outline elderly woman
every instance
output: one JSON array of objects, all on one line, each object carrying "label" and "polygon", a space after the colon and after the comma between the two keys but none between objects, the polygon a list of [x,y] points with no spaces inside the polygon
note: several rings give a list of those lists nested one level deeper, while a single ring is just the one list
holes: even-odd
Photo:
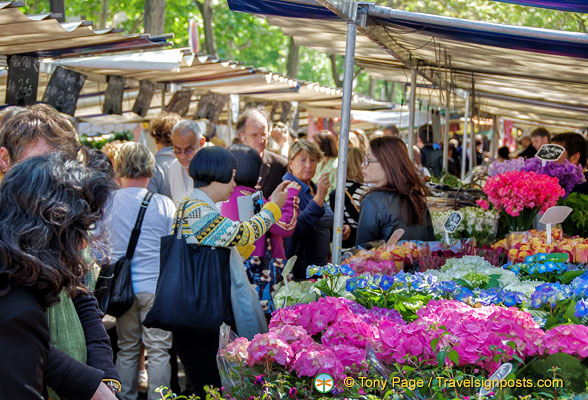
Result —
[{"label": "elderly woman", "polygon": [[[119,351],[117,357],[117,366],[121,379],[122,389],[119,399],[136,399],[138,394],[138,385],[137,378],[141,348],[141,341],[145,345],[149,358],[148,368],[149,378],[148,400],[159,398],[155,390],[159,386],[169,386],[170,377],[169,350],[172,342],[171,333],[155,328],[147,328],[140,324],[153,304],[159,272],[160,237],[167,235],[171,228],[176,207],[168,197],[158,194],[153,194],[145,213],[139,238],[131,264],[131,274],[135,298],[134,302],[130,309],[117,319],[116,325]],[[121,183],[121,188],[114,193],[107,226],[112,244],[111,262],[115,262],[125,254],[140,207],[148,192],[147,186],[155,168],[155,159],[147,147],[139,143],[129,142],[121,145],[119,152],[115,160],[115,169]]]},{"label": "elderly woman", "polygon": [[[52,361],[54,354],[60,351],[50,344],[50,331],[45,313],[48,307],[57,303],[62,289],[74,299],[89,294],[81,279],[90,268],[79,251],[93,242],[88,230],[101,219],[103,208],[113,187],[113,181],[105,175],[92,170],[75,161],[67,161],[60,155],[32,157],[15,165],[3,178],[0,187],[0,353],[0,373],[3,386],[1,397],[15,399],[43,399],[44,385],[57,370],[73,369],[72,359],[64,361],[65,365]],[[104,383],[94,384],[88,398],[111,399],[115,398]],[[67,392],[72,398],[85,398],[79,387],[77,392]],[[77,375],[86,378],[83,372]]]},{"label": "elderly woman", "polygon": [[306,268],[310,265],[326,265],[329,261],[331,232],[333,221],[333,214],[325,199],[329,190],[329,174],[325,173],[318,180],[317,184],[313,183],[311,179],[315,176],[317,165],[323,155],[317,145],[306,140],[298,140],[290,147],[288,160],[288,170],[283,179],[297,182],[301,187],[299,194],[299,215],[294,233],[291,237],[286,239],[286,256],[290,258],[296,254],[297,260],[294,270],[294,278],[300,280],[306,278]]}]

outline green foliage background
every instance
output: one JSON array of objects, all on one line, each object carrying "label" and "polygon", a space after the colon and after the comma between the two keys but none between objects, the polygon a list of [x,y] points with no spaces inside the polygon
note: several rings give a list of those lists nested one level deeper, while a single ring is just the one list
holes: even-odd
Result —
[{"label": "green foliage background", "polygon": [[[266,68],[276,73],[285,74],[288,48],[288,38],[284,36],[279,28],[270,26],[264,18],[259,18],[249,14],[231,12],[225,0],[213,0],[214,22],[214,32],[219,58],[239,61],[247,65]],[[400,9],[491,22],[530,26],[553,29],[587,32],[588,15],[526,7],[486,0],[378,0],[378,4]],[[193,0],[166,0],[166,12],[165,31],[175,34],[173,41],[176,46],[188,46],[188,20],[193,17],[202,25],[202,18]],[[335,86],[328,56],[317,51],[303,47],[300,51],[300,57],[298,78],[302,80],[315,81],[327,86]],[[121,27],[128,33],[139,33],[143,31],[144,0],[108,0],[108,20],[110,25],[114,15],[119,12],[127,13],[128,19]],[[94,21],[97,25],[99,19],[101,0],[65,0],[67,20],[78,18]],[[29,1],[23,11],[28,14],[37,14],[49,11],[49,0],[44,0]],[[360,72],[357,79],[356,90],[361,93],[369,94],[369,78],[366,73]],[[375,89],[376,97],[380,97],[380,93],[385,86],[385,82],[377,81]],[[203,28],[200,28],[200,48],[204,46]],[[338,70],[342,73],[342,57],[338,57]]]}]

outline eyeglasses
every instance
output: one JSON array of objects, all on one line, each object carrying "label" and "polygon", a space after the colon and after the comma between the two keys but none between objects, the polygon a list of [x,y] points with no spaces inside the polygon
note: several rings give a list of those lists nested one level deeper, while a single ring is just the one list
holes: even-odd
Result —
[{"label": "eyeglasses", "polygon": [[367,167],[372,163],[378,163],[380,162],[376,159],[370,159],[366,157],[364,157],[363,160],[363,164],[361,164],[365,167]]},{"label": "eyeglasses", "polygon": [[188,147],[184,149],[182,149],[174,147],[173,149],[173,153],[176,155],[180,155],[185,154],[189,156],[190,155],[194,154],[197,150],[195,147]]}]

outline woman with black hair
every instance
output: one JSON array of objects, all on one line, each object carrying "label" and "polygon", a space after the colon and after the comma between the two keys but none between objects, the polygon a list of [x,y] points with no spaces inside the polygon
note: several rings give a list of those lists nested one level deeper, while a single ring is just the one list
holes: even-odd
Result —
[{"label": "woman with black hair", "polygon": [[[219,261],[220,275],[219,282],[210,282],[209,287],[222,292],[223,304],[216,305],[222,310],[224,322],[235,327],[234,306],[231,302],[231,271],[234,258],[231,253],[235,247],[242,254],[253,251],[255,242],[265,234],[275,222],[281,218],[281,209],[284,205],[287,197],[286,187],[290,182],[282,182],[275,190],[266,204],[250,219],[243,222],[233,221],[222,216],[215,204],[228,200],[236,185],[234,178],[238,167],[236,158],[226,149],[214,146],[202,149],[195,155],[190,164],[189,173],[193,180],[195,188],[190,195],[179,204],[176,219],[182,214],[182,232],[188,245],[215,247]],[[220,388],[221,382],[216,362],[219,340],[219,331],[212,332],[190,328],[173,331],[173,338],[177,352],[184,366],[187,376],[200,397],[205,398],[203,387],[210,384]],[[189,304],[185,310],[189,313]]]},{"label": "woman with black hair", "polygon": [[[281,280],[281,272],[285,265],[285,254],[283,239],[292,236],[295,228],[298,214],[298,194],[301,188],[295,181],[287,185],[288,196],[282,211],[282,216],[270,229],[268,233],[255,242],[255,249],[251,252],[242,253],[249,280],[252,284],[256,285],[261,304],[268,317],[275,309],[272,299],[273,286]],[[239,197],[245,197],[249,198],[257,192],[254,188],[259,180],[259,175],[262,159],[254,149],[246,145],[237,144],[228,148],[229,152],[237,159],[238,165],[234,180],[237,185],[233,191],[228,201],[224,202],[221,208],[222,215],[235,221],[244,221],[250,218],[248,214],[245,218],[240,218],[239,205]],[[258,207],[268,202],[259,192],[261,202]]]},{"label": "woman with black hair", "polygon": [[[106,175],[90,170],[76,161],[68,160],[59,155],[32,157],[17,164],[4,176],[0,185],[0,354],[0,378],[4,397],[18,399],[43,399],[44,382],[55,369],[63,369],[69,366],[52,364],[50,354],[58,351],[49,344],[49,330],[44,310],[58,302],[62,289],[74,298],[87,291],[81,280],[90,269],[79,251],[91,242],[89,231],[102,217],[103,210],[114,184]],[[95,393],[96,398],[115,398],[103,382]]]}]

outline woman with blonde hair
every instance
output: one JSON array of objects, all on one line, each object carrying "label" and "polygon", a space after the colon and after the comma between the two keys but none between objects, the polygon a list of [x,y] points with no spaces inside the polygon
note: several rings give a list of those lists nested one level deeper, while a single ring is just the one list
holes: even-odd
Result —
[{"label": "woman with blonde hair", "polygon": [[283,180],[297,182],[301,187],[299,194],[299,214],[293,235],[285,240],[286,244],[286,254],[287,258],[297,255],[297,261],[293,271],[295,279],[301,280],[306,278],[306,268],[310,265],[324,265],[329,262],[330,248],[330,240],[333,221],[333,213],[325,200],[329,189],[329,174],[326,173],[319,177],[317,184],[312,181],[322,154],[317,145],[309,141],[302,139],[292,143],[289,151],[288,164],[288,172],[284,175]]},{"label": "woman with blonde hair", "polygon": [[[362,198],[367,190],[367,186],[363,184],[364,179],[362,173],[363,153],[359,148],[351,147],[348,152],[346,181],[345,188],[343,231],[343,237],[342,248],[344,251],[350,248],[354,247],[357,233],[357,229],[359,218],[360,203]],[[333,189],[329,196],[329,204],[333,210],[335,207],[335,192]]]}]

